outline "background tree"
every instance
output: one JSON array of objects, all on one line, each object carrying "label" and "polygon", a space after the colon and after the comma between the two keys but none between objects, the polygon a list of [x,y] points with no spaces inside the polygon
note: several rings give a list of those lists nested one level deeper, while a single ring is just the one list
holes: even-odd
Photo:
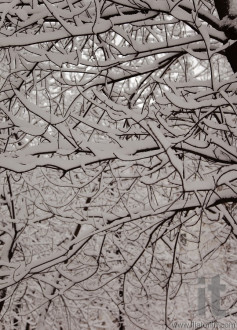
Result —
[{"label": "background tree", "polygon": [[221,275],[228,289],[222,294],[223,306],[227,311],[219,322],[233,321],[236,310],[236,293],[234,277],[236,270],[236,202],[237,196],[236,135],[236,31],[237,11],[234,1],[178,0],[109,1],[7,0],[1,3],[0,40],[1,51],[0,110],[1,258],[0,281],[1,297],[0,304],[2,329],[158,329],[163,326],[172,330],[176,320],[211,322],[216,316],[207,300],[206,316],[198,314],[197,277]]}]

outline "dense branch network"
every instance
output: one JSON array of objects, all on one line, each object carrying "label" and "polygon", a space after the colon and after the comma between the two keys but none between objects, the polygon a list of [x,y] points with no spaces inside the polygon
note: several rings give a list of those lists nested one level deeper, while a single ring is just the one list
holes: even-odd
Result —
[{"label": "dense branch network", "polygon": [[[192,286],[201,267],[228,247],[232,251],[232,243],[237,235],[236,213],[237,185],[236,123],[237,99],[236,91],[237,81],[230,53],[236,45],[236,13],[218,18],[212,1],[135,0],[106,0],[82,1],[32,0],[6,1],[0,7],[0,146],[1,260],[0,279],[2,320],[6,328],[11,324],[18,330],[20,322],[34,329],[50,328],[66,329],[62,315],[68,315],[68,329],[77,329],[78,321],[84,329],[106,325],[110,330],[115,323],[122,330],[125,323],[134,328],[149,329],[163,323],[171,329],[181,307],[178,301],[185,301],[185,287]],[[235,308],[235,294],[228,296],[226,304]],[[194,297],[190,307],[198,309]],[[188,311],[181,315],[187,318]]]}]

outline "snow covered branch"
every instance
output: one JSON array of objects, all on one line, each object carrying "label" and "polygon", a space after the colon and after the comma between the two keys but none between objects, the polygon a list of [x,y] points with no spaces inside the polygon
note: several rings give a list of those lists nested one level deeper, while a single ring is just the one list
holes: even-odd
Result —
[{"label": "snow covered branch", "polygon": [[[237,190],[237,112],[236,45],[236,6],[234,1],[214,1],[168,0],[92,0],[14,0],[4,0],[0,6],[0,180],[0,300],[1,320],[5,329],[78,329],[78,323],[81,329],[157,329],[162,325],[172,328],[172,320],[191,319],[198,307],[193,293],[194,279],[217,268],[218,257],[230,273],[235,271],[233,265],[225,261],[228,253],[235,253],[233,246],[237,236],[236,210]],[[224,301],[226,308],[234,304],[227,292]]]}]

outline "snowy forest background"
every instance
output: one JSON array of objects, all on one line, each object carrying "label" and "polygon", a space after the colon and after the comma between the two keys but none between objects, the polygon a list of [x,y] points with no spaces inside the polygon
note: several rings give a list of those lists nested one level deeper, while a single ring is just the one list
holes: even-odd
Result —
[{"label": "snowy forest background", "polygon": [[210,292],[206,291],[204,315],[198,309],[198,280],[203,277],[208,280],[218,275],[226,289],[221,292],[221,307],[227,313],[216,321],[220,323],[236,322],[237,304],[237,210],[237,94],[237,7],[236,0],[103,0],[1,0],[0,5],[0,248],[0,295],[1,329],[32,330],[123,329],[173,329],[176,321],[201,321],[207,323],[217,319],[212,309]]}]

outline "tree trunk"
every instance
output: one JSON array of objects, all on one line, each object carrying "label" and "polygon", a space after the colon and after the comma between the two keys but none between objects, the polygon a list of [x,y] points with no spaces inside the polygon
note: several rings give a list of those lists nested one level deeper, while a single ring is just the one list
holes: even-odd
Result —
[{"label": "tree trunk", "polygon": [[[237,71],[237,59],[236,61],[237,55],[237,42],[234,43],[234,44],[230,46],[226,49],[225,54],[235,74]],[[215,0],[215,5],[219,16],[221,20],[222,19],[230,14],[230,0]],[[230,38],[229,37],[228,33],[225,32],[228,38]],[[237,39],[237,32],[236,35],[234,39]]]},{"label": "tree trunk", "polygon": [[215,6],[217,10],[218,14],[220,18],[221,19],[226,16],[228,15],[229,11],[229,0],[215,0]]}]

